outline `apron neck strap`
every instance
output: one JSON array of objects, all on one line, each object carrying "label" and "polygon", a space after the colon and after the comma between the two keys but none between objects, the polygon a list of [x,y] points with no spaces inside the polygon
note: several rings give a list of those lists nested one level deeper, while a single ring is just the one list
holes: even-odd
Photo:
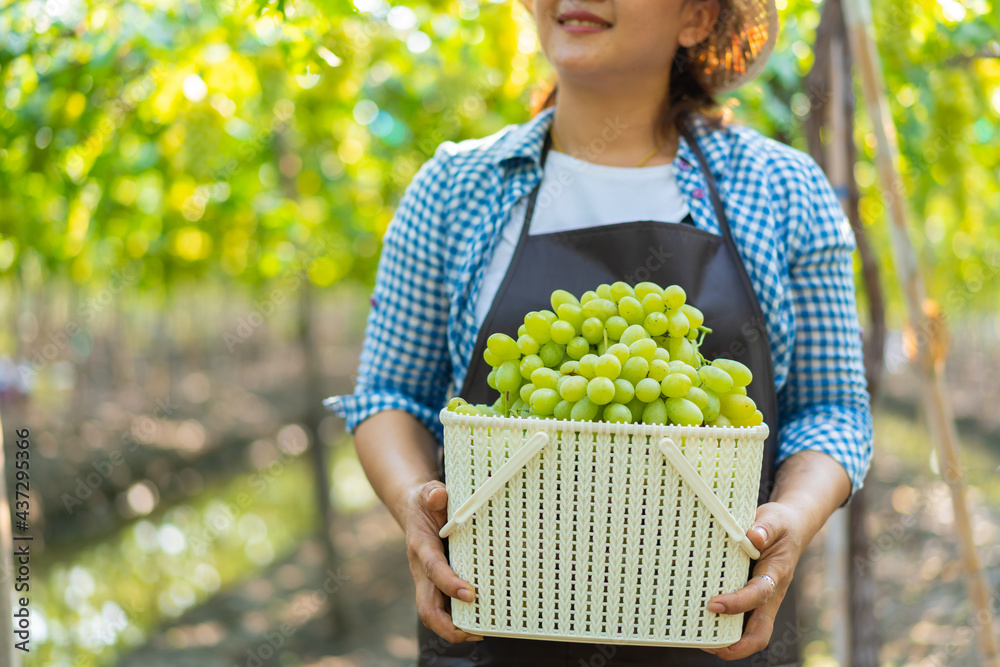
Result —
[{"label": "apron neck strap", "polygon": [[680,131],[694,154],[699,164],[706,181],[712,203],[722,235],[728,244],[735,249],[735,245],[731,236],[730,228],[722,200],[719,194],[715,179],[705,156],[691,130],[689,122],[685,120],[681,126]]}]

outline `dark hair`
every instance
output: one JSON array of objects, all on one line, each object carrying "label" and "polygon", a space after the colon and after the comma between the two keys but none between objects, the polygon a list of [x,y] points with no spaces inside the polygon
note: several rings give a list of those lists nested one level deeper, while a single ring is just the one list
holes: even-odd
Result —
[{"label": "dark hair", "polygon": [[[696,62],[691,56],[689,47],[679,47],[673,59],[669,95],[662,103],[657,123],[656,132],[659,138],[664,138],[672,127],[679,129],[687,116],[692,113],[700,113],[705,116],[713,126],[722,125],[724,117],[709,89],[695,74]],[[532,115],[536,115],[545,109],[555,105],[557,94],[557,83],[552,81],[545,92],[535,95],[532,104]],[[719,0],[723,17],[730,6],[728,0]]]}]

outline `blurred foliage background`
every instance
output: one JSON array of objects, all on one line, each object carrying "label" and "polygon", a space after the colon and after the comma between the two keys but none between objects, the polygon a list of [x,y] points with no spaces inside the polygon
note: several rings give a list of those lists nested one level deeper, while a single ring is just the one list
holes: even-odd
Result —
[{"label": "blurred foliage background", "polygon": [[[441,141],[480,137],[528,118],[529,102],[550,77],[529,18],[515,0],[164,1],[3,0],[0,11],[0,394],[6,429],[30,426],[36,437],[33,502],[43,567],[35,624],[39,649],[28,665],[133,664],[405,664],[414,651],[410,585],[398,534],[367,487],[340,421],[318,409],[324,395],[349,391],[381,239],[404,187]],[[974,466],[973,495],[997,503],[997,383],[987,372],[999,359],[996,285],[1000,264],[1000,11],[994,0],[876,0],[874,21],[902,153],[905,192],[919,225],[912,230],[931,285],[956,330],[953,391]],[[873,530],[898,514],[922,513],[921,529],[894,546],[895,557],[925,562],[910,601],[937,595],[938,603],[894,606],[886,640],[887,665],[917,664],[958,636],[961,593],[947,534],[931,447],[910,429],[916,400],[903,363],[891,367],[882,432],[890,434],[875,483],[883,500]],[[782,36],[763,76],[725,101],[737,120],[805,151],[802,122],[810,107],[802,81],[810,67],[820,2],[781,0]],[[888,276],[893,276],[868,120],[860,113],[857,126],[862,216]],[[311,469],[320,464],[333,485],[318,491],[332,503],[335,553],[328,553]],[[831,665],[830,620],[818,609],[809,665]],[[352,582],[320,603],[301,606],[330,576],[342,566]],[[264,639],[279,618],[297,618],[294,634],[277,642]],[[979,516],[982,544],[997,544],[997,512]],[[901,303],[889,279],[891,328],[900,328]],[[900,569],[887,561],[882,572],[889,591]],[[312,446],[328,449],[327,461],[300,456]],[[903,359],[898,333],[887,350]],[[984,556],[996,573],[1000,550]]]}]

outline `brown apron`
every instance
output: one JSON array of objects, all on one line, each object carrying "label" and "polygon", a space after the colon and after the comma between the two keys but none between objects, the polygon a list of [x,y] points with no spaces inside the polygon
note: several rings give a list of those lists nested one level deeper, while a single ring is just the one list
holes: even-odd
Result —
[{"label": "brown apron", "polygon": [[[702,310],[712,331],[700,349],[707,358],[727,357],[739,360],[750,368],[755,379],[747,392],[762,412],[770,429],[763,460],[758,504],[766,503],[774,482],[778,414],[770,347],[763,312],[733,240],[714,178],[694,137],[686,129],[682,134],[697,157],[708,186],[722,235],[718,236],[690,225],[647,221],[625,222],[584,229],[538,235],[528,234],[540,185],[530,195],[520,237],[509,267],[478,336],[461,396],[471,403],[492,404],[498,394],[487,385],[488,366],[482,358],[488,336],[498,331],[515,336],[526,312],[550,308],[549,295],[558,288],[579,295],[601,284],[624,280],[633,284],[646,280],[662,285],[678,284],[686,290],[688,301]],[[501,665],[560,667],[580,667],[588,665],[662,667],[792,667],[799,664],[799,644],[803,633],[796,623],[794,584],[788,591],[777,616],[769,647],[743,660],[726,662],[697,649],[584,643],[490,637],[478,642],[450,644],[418,621],[419,667],[473,667]],[[543,168],[550,141],[546,138],[541,160]]]}]

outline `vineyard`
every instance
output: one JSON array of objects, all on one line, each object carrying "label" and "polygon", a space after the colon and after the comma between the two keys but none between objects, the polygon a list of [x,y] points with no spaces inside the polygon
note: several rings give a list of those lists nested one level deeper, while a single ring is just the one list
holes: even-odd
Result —
[{"label": "vineyard", "polygon": [[[190,2],[127,0],[113,3],[5,2],[0,7],[0,398],[7,461],[14,459],[13,429],[32,432],[32,529],[35,535],[33,649],[25,665],[349,665],[412,664],[416,618],[401,533],[369,488],[341,420],[321,407],[325,397],[351,391],[382,237],[404,188],[441,142],[484,136],[527,118],[530,103],[551,77],[527,14],[514,0],[355,0]],[[879,0],[872,16],[900,147],[901,191],[912,215],[917,256],[951,336],[947,381],[965,452],[975,539],[994,593],[1000,580],[1000,412],[998,289],[1000,272],[1000,18],[994,0]],[[884,665],[978,665],[951,529],[951,505],[924,422],[901,293],[895,282],[883,191],[876,179],[874,127],[861,111],[854,126],[860,219],[884,281],[888,328],[869,505],[870,564]],[[822,7],[808,0],[780,0],[782,35],[762,77],[724,101],[734,120],[808,151],[810,111],[823,102],[808,82]],[[808,667],[838,665],[838,620],[816,600],[830,593],[822,534],[802,565]],[[864,326],[867,296],[859,289]]]}]

